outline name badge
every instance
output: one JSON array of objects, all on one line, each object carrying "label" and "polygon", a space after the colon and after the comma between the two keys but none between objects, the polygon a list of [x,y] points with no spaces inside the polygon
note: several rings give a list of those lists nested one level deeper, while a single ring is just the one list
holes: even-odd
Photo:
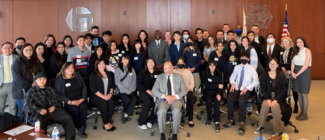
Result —
[{"label": "name badge", "polygon": [[283,52],[281,52],[280,55],[283,55]]},{"label": "name badge", "polygon": [[126,51],[122,51],[120,52],[124,54],[125,52]]},{"label": "name badge", "polygon": [[123,56],[121,55],[123,54],[118,54],[119,57]]},{"label": "name badge", "polygon": [[138,60],[138,57],[134,57],[134,60]]},{"label": "name badge", "polygon": [[154,78],[157,78],[158,75],[154,75]]},{"label": "name badge", "polygon": [[77,63],[80,63],[81,61],[81,59],[77,59]]},{"label": "name badge", "polygon": [[71,85],[71,83],[66,83],[65,85],[66,87],[70,87]]},{"label": "name badge", "polygon": [[218,61],[218,58],[214,58],[215,61]]},{"label": "name badge", "polygon": [[233,65],[237,65],[237,62],[233,62]]},{"label": "name badge", "polygon": [[212,79],[208,78],[208,82],[212,82]]},{"label": "name badge", "polygon": [[81,58],[81,55],[77,55],[77,58]]},{"label": "name badge", "polygon": [[263,54],[265,52],[260,53]]},{"label": "name badge", "polygon": [[132,76],[132,73],[128,74],[131,76]]},{"label": "name badge", "polygon": [[92,50],[92,53],[94,53],[94,50]]},{"label": "name badge", "polygon": [[197,54],[195,53],[193,53],[193,56],[197,56]]}]

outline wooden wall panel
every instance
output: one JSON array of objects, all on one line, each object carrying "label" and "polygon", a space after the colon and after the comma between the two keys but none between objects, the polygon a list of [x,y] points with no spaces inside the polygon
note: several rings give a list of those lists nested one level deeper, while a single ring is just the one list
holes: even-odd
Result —
[{"label": "wooden wall panel", "polygon": [[[121,35],[125,33],[126,33],[130,36],[131,44],[136,39],[139,31],[143,29],[146,30],[147,26],[146,15],[146,0],[102,0],[102,23],[101,32],[103,31],[110,30],[112,33],[112,39],[117,41],[119,45],[121,39]],[[124,10],[126,13],[126,15],[123,15]]]},{"label": "wooden wall panel", "polygon": [[[182,32],[182,30],[186,30],[185,29],[190,31],[191,29],[191,1],[189,0],[171,0],[170,3],[170,30],[173,34],[174,31],[178,31]],[[193,34],[191,31],[191,35]]]},{"label": "wooden wall panel", "polygon": [[[13,11],[12,13],[13,7],[13,3],[11,0],[9,1],[0,1],[0,32],[1,30],[0,37],[0,44],[1,44],[8,41],[14,43],[13,34]],[[2,54],[1,50],[3,49],[0,49],[0,54]]]},{"label": "wooden wall panel", "polygon": [[168,13],[168,7],[170,0],[147,0],[147,31],[149,35],[148,41],[150,41],[154,39],[154,34],[155,30],[159,30],[162,32],[162,36],[166,30],[170,30],[170,23],[167,21],[170,21],[170,14],[166,14]]},{"label": "wooden wall panel", "polygon": [[34,45],[38,42],[42,42],[46,35],[49,34],[53,34],[56,38],[58,35],[58,0],[42,0],[24,1],[20,1],[17,0],[13,1],[13,36],[16,37],[23,36],[26,40],[26,42],[31,43]]},{"label": "wooden wall panel", "polygon": [[76,45],[76,39],[78,35],[83,35],[90,32],[90,28],[89,27],[89,31],[81,33],[71,31],[68,26],[66,22],[66,18],[68,13],[71,9],[71,8],[80,7],[84,7],[88,9],[92,14],[93,18],[93,22],[92,26],[97,25],[100,29],[101,25],[101,13],[102,15],[101,8],[101,0],[59,0],[59,8],[58,6],[59,14],[59,35],[57,40],[62,41],[64,36],[67,35],[71,35],[73,40],[74,45]]}]

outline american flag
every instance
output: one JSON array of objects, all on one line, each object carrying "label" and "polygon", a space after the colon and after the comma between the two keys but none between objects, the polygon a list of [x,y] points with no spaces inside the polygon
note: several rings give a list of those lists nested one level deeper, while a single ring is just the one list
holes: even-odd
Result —
[{"label": "american flag", "polygon": [[290,37],[289,31],[288,18],[287,9],[287,5],[284,7],[286,7],[285,10],[285,18],[283,27],[282,36],[283,37]]}]

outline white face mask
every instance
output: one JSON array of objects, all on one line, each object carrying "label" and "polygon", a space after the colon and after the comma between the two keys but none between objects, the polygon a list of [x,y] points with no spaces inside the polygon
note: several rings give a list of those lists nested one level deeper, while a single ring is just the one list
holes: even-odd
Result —
[{"label": "white face mask", "polygon": [[186,39],[184,40],[188,39],[189,35],[183,35],[183,39]]},{"label": "white face mask", "polygon": [[267,41],[269,43],[273,43],[274,41],[274,39],[272,38],[268,38]]}]

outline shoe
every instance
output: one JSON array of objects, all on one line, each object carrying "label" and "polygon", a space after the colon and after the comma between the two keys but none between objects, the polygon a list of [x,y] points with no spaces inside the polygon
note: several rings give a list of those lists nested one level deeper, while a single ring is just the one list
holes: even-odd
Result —
[{"label": "shoe", "polygon": [[296,118],[298,120],[296,121],[301,121],[308,120],[308,118],[307,114],[301,114],[300,116]]},{"label": "shoe", "polygon": [[227,123],[222,126],[222,129],[227,129],[235,127],[235,122],[228,121]]},{"label": "shoe", "polygon": [[278,136],[278,137],[282,135],[282,132],[278,133],[274,132],[272,135],[272,137],[277,136]]},{"label": "shoe", "polygon": [[261,134],[259,133],[265,130],[263,126],[258,126],[254,132],[254,134],[259,135],[257,134]]},{"label": "shoe", "polygon": [[78,136],[82,138],[87,138],[87,134],[85,132],[85,128],[83,125],[82,127],[78,129],[77,136]]},{"label": "shoe", "polygon": [[197,104],[198,108],[199,107],[203,105],[200,103]]},{"label": "shoe", "polygon": [[135,109],[139,108],[138,107],[138,105],[135,105]]},{"label": "shoe", "polygon": [[147,125],[147,126],[149,129],[152,128],[152,124],[148,122]]},{"label": "shoe", "polygon": [[220,124],[218,123],[216,124],[215,125],[215,132],[218,132],[216,133],[220,132]]},{"label": "shoe", "polygon": [[298,113],[298,107],[295,103],[293,114],[294,112],[295,114]]},{"label": "shoe", "polygon": [[208,120],[206,122],[206,126],[210,126],[211,122],[212,121]]},{"label": "shoe", "polygon": [[113,126],[109,129],[105,129],[104,125],[103,128],[103,129],[109,132],[113,132],[116,128]]},{"label": "shoe", "polygon": [[173,135],[172,140],[177,140],[177,137],[174,137]]},{"label": "shoe", "polygon": [[194,127],[194,124],[189,124],[189,127],[192,128]]},{"label": "shoe", "polygon": [[302,111],[296,118],[297,119],[302,115]]},{"label": "shoe", "polygon": [[253,109],[252,106],[250,107],[246,107],[246,109],[248,112],[252,112]]},{"label": "shoe", "polygon": [[140,129],[144,130],[148,129],[146,125],[138,125]]},{"label": "shoe", "polygon": [[142,108],[142,106],[140,105],[138,105],[138,108]]},{"label": "shoe", "polygon": [[165,135],[161,135],[161,136],[160,140],[166,140]]},{"label": "shoe", "polygon": [[239,135],[240,134],[244,134],[245,132],[245,125],[244,124],[240,124],[240,126],[238,130]]}]

